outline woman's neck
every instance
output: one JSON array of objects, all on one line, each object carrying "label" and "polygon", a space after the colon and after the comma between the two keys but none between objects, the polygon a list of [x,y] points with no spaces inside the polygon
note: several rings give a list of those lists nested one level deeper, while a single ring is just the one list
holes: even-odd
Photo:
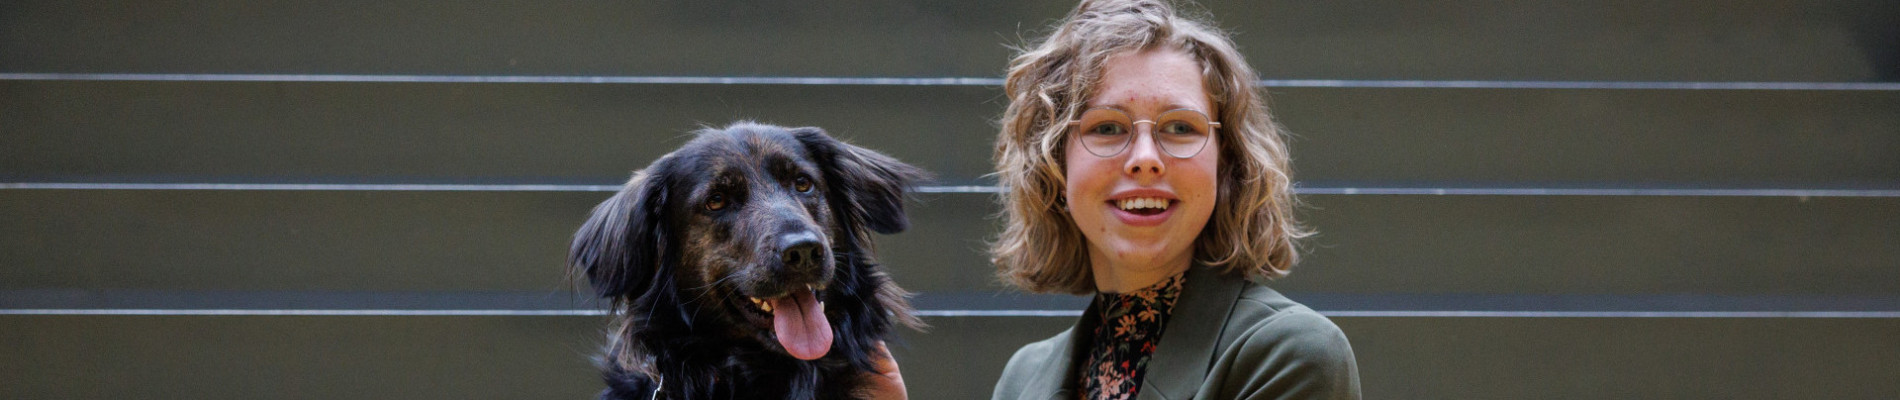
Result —
[{"label": "woman's neck", "polygon": [[1192,252],[1186,252],[1170,259],[1144,263],[1115,262],[1102,257],[1092,257],[1091,266],[1097,292],[1124,293],[1151,286],[1186,270],[1191,266]]}]

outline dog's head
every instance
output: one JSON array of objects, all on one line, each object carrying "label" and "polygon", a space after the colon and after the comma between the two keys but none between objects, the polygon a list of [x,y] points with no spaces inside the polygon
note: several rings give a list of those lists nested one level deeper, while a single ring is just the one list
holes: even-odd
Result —
[{"label": "dog's head", "polygon": [[[620,192],[598,206],[576,235],[568,255],[571,268],[585,277],[600,296],[613,299],[623,312],[647,325],[663,325],[665,319],[676,318],[685,334],[720,334],[730,339],[752,340],[800,359],[819,359],[833,348],[834,330],[873,330],[880,334],[890,325],[888,318],[911,321],[900,291],[868,262],[869,232],[896,233],[908,227],[902,204],[904,190],[923,177],[921,171],[888,157],[832,139],[818,128],[791,128],[741,123],[721,129],[703,129],[693,140],[638,172]],[[856,332],[844,332],[852,347],[863,346]],[[623,332],[630,333],[653,326],[625,326]]]}]

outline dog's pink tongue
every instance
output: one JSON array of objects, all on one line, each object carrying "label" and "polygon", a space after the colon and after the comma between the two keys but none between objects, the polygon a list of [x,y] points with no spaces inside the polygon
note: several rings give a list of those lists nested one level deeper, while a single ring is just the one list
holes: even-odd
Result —
[{"label": "dog's pink tongue", "polygon": [[823,312],[822,306],[814,297],[811,291],[796,291],[794,295],[771,300],[774,317],[774,327],[777,339],[782,346],[794,357],[805,360],[814,360],[822,357],[828,352],[833,340],[833,333]]}]

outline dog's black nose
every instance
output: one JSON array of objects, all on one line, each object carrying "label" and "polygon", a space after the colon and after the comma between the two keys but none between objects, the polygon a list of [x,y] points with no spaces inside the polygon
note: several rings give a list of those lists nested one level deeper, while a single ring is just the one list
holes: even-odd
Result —
[{"label": "dog's black nose", "polygon": [[822,243],[816,233],[806,232],[781,235],[779,239],[780,256],[783,264],[786,268],[798,271],[812,271],[819,263],[818,257],[822,255]]}]

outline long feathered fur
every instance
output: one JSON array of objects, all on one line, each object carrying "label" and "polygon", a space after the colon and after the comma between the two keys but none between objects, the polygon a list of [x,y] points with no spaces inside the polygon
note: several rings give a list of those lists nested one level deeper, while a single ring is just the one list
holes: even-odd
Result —
[{"label": "long feathered fur", "polygon": [[[576,234],[569,253],[570,272],[586,278],[599,296],[612,300],[616,315],[601,365],[607,386],[602,399],[647,399],[655,396],[668,399],[855,399],[865,372],[872,371],[877,342],[892,339],[892,326],[923,326],[912,314],[904,291],[896,286],[873,260],[869,233],[896,233],[908,227],[902,204],[906,189],[927,177],[919,170],[878,153],[832,139],[817,128],[785,128],[743,123],[720,129],[703,130],[695,140],[639,172],[621,191],[598,206]],[[824,308],[835,337],[829,352],[819,360],[799,360],[759,341],[719,333],[746,327],[725,326],[732,318],[713,314],[727,311],[681,287],[677,276],[701,271],[684,257],[684,246],[702,245],[715,237],[683,237],[685,217],[693,212],[682,198],[705,179],[706,164],[755,162],[741,157],[756,148],[729,148],[750,143],[798,143],[774,148],[817,164],[827,189],[823,196],[831,217],[829,248],[835,273],[823,292]]]}]

